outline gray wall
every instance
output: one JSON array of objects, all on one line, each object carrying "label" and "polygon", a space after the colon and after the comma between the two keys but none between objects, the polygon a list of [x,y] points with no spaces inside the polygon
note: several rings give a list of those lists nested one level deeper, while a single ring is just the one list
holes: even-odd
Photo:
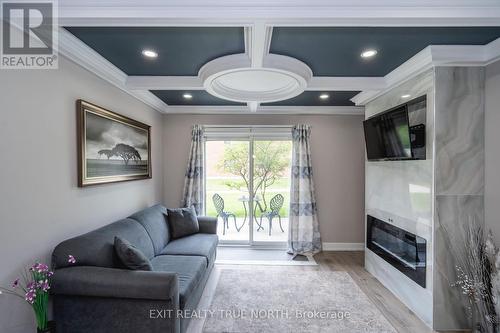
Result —
[{"label": "gray wall", "polygon": [[164,121],[164,135],[163,148],[166,154],[164,163],[165,173],[164,184],[166,205],[171,206],[178,206],[181,200],[184,175],[189,152],[190,138],[190,129],[193,124],[240,125],[288,125],[300,123],[307,123],[312,125],[311,147],[313,159],[314,175],[319,213],[320,228],[322,233],[323,242],[350,243],[359,243],[364,242],[364,183],[363,179],[364,171],[364,144],[362,128],[363,116],[325,116],[321,115],[309,116],[269,115],[238,115],[234,116],[224,115],[166,115]]},{"label": "gray wall", "polygon": [[485,100],[485,214],[486,228],[492,230],[497,245],[500,245],[500,150],[500,61],[498,61],[486,67]]},{"label": "gray wall", "polygon": [[[163,150],[160,143],[162,138],[162,115],[76,65],[61,57],[59,70],[2,70],[0,74],[0,96],[1,106],[0,137],[1,168],[0,177],[0,254],[0,285],[9,286],[19,270],[32,261],[38,259],[48,262],[51,249],[61,241],[109,223],[147,206],[162,201],[162,171]],[[146,123],[152,126],[152,137],[153,179],[92,187],[83,189],[77,188],[76,139],[76,119],[75,102],[79,97]],[[29,307],[23,300],[5,295],[0,295],[0,332],[35,332],[33,316]]]}]

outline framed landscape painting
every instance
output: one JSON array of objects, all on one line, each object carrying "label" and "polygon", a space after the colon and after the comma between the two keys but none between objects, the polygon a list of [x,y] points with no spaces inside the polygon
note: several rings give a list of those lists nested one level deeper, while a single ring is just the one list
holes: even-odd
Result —
[{"label": "framed landscape painting", "polygon": [[150,132],[150,126],[102,108],[82,100],[77,100],[78,146],[78,187],[91,185],[152,178],[151,161]]}]

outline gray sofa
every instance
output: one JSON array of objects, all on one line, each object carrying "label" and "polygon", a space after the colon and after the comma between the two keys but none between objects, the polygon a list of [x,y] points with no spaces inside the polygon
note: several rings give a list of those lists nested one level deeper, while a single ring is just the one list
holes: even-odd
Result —
[{"label": "gray sofa", "polygon": [[[198,217],[200,229],[198,233],[174,240],[170,239],[165,207],[156,205],[96,230],[60,243],[53,252],[52,262],[55,273],[52,280],[53,310],[57,333],[100,332],[110,333],[115,332],[185,332],[189,319],[178,315],[178,311],[194,309],[200,298],[215,261],[218,238],[216,234],[217,222],[216,218]],[[154,271],[136,271],[125,269],[114,252],[114,236],[123,237],[140,250],[151,260]],[[68,255],[73,255],[76,260],[75,264],[68,263]]]}]

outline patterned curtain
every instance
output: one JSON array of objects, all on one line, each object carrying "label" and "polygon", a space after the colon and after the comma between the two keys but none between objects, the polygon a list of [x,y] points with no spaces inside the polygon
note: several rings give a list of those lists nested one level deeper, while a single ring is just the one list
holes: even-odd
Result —
[{"label": "patterned curtain", "polygon": [[203,131],[203,127],[200,125],[194,125],[192,131],[192,138],[189,159],[185,176],[182,204],[183,207],[190,207],[193,205],[198,215],[204,214],[204,152]]},{"label": "patterned curtain", "polygon": [[308,125],[296,125],[292,130],[293,146],[292,169],[289,222],[290,220],[288,243],[288,253],[305,255],[306,254],[310,255],[321,251],[321,241],[319,229],[312,168],[310,146],[310,141],[311,127]]}]

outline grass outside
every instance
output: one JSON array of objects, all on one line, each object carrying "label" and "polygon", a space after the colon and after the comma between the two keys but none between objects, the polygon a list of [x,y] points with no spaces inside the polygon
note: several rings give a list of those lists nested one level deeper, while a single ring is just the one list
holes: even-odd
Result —
[{"label": "grass outside", "polygon": [[[212,196],[217,192],[224,200],[225,206],[224,211],[232,213],[241,218],[245,217],[243,202],[237,200],[243,196],[248,197],[248,192],[242,188],[238,190],[231,188],[226,185],[226,182],[231,181],[237,181],[237,179],[230,179],[210,178],[206,180],[206,203],[207,201],[206,212],[208,216],[216,216],[217,213],[212,200]],[[290,193],[290,178],[281,178],[266,190],[266,200],[268,204],[268,211],[269,209],[269,200],[278,193],[284,196],[284,203],[280,211],[280,214],[283,218],[288,216]],[[257,216],[260,216],[259,210],[257,208]]]}]

